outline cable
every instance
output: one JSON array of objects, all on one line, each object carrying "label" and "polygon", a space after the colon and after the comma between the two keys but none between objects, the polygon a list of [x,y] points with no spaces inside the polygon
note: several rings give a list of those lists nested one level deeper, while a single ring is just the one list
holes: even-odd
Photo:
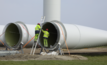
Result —
[{"label": "cable", "polygon": [[68,47],[64,34],[61,26],[57,23],[61,29],[63,37],[64,37],[65,44],[67,48],[69,54],[70,56],[70,52],[68,48]]},{"label": "cable", "polygon": [[29,40],[23,47],[24,48],[29,42],[33,40],[35,36]]},{"label": "cable", "polygon": [[4,46],[4,44],[0,39],[0,41]]}]

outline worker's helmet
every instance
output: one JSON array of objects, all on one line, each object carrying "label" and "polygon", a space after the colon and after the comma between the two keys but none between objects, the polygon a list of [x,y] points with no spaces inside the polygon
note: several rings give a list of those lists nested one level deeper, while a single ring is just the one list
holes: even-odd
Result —
[{"label": "worker's helmet", "polygon": [[40,23],[37,24],[40,25]]},{"label": "worker's helmet", "polygon": [[45,30],[48,31],[48,29]]}]

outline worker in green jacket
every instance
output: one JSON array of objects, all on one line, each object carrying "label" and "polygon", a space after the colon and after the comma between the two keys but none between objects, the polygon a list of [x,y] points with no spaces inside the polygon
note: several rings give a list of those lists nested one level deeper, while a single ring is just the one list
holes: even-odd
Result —
[{"label": "worker in green jacket", "polygon": [[40,28],[40,24],[39,22],[35,28],[35,40],[33,41],[37,41],[38,37],[41,27]]},{"label": "worker in green jacket", "polygon": [[46,31],[42,30],[42,32],[45,34],[43,35],[44,41],[44,46],[47,47],[48,47],[48,41],[49,33],[47,28]]}]

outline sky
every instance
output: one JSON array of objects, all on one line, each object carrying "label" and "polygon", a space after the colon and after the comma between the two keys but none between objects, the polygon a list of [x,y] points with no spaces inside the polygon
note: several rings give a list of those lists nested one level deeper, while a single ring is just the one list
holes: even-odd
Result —
[{"label": "sky", "polygon": [[[100,29],[107,30],[107,0],[61,0],[61,21],[62,23],[73,24],[81,25],[90,27]],[[26,24],[38,24],[36,23],[40,22],[41,16],[43,16],[43,0],[0,0],[0,25],[5,25],[11,22],[21,21],[25,23]]]}]

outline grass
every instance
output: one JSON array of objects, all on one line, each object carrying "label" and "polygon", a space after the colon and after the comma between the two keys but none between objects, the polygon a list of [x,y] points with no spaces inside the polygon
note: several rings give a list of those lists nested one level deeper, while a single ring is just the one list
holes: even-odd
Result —
[{"label": "grass", "polygon": [[100,54],[102,55],[83,55],[85,56],[89,59],[87,60],[75,60],[71,61],[67,60],[69,61],[59,60],[48,60],[42,61],[36,60],[22,61],[0,61],[0,65],[107,65],[107,54],[102,54],[104,55]]}]

